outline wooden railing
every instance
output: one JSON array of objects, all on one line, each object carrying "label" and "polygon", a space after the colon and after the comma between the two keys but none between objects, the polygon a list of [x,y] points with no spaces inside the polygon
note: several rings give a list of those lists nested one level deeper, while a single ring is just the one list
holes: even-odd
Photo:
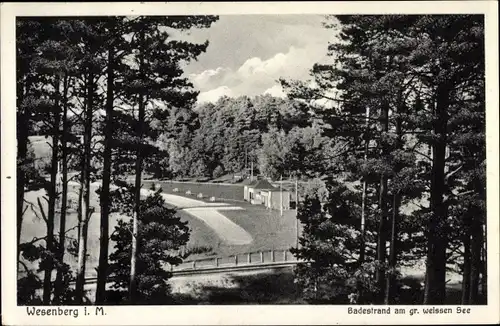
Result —
[{"label": "wooden railing", "polygon": [[177,266],[171,265],[166,266],[167,269],[174,273],[180,271],[212,269],[223,268],[228,268],[242,266],[254,266],[270,264],[291,263],[299,262],[298,261],[289,250],[284,250],[268,250],[264,251],[250,252],[223,257],[203,258],[191,260],[187,260]]},{"label": "wooden railing", "polygon": [[[280,250],[270,250],[245,253],[222,257],[204,258],[191,260],[187,260],[176,266],[168,265],[164,267],[175,275],[202,275],[205,273],[212,273],[243,270],[251,269],[252,270],[259,269],[276,268],[292,266],[300,262],[289,250],[278,249]],[[98,279],[94,276],[90,276],[85,279],[85,284],[94,284]],[[74,281],[69,284],[75,285]],[[108,279],[109,283],[113,279]]]}]

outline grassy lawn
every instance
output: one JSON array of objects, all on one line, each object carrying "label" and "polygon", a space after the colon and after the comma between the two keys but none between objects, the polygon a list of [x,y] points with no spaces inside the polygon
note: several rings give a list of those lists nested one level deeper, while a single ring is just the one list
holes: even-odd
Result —
[{"label": "grassy lawn", "polygon": [[[253,239],[252,243],[245,245],[231,245],[220,241],[217,236],[211,236],[204,234],[199,234],[202,232],[193,233],[193,245],[200,246],[206,246],[212,248],[217,255],[224,256],[248,252],[277,249],[288,249],[296,244],[296,214],[294,210],[284,210],[281,217],[279,210],[271,210],[259,205],[252,205],[242,200],[243,196],[243,186],[239,185],[231,186],[227,185],[178,183],[166,181],[154,182],[157,187],[161,186],[163,192],[196,199],[197,193],[203,193],[205,202],[211,196],[225,199],[217,201],[229,202],[232,205],[242,207],[244,210],[227,210],[221,211],[222,214],[251,234]],[[192,221],[194,225],[204,224],[203,222],[185,213],[187,220]],[[143,187],[147,189],[151,187],[152,181],[145,181]],[[192,195],[185,195],[186,190],[191,190]],[[178,188],[180,192],[173,192],[173,188]]]},{"label": "grassy lawn", "polygon": [[252,235],[254,241],[250,244],[243,247],[247,248],[234,248],[234,251],[242,252],[249,251],[255,251],[277,249],[288,249],[296,243],[296,226],[295,211],[283,211],[283,216],[280,216],[280,212],[276,210],[269,210],[262,206],[251,205],[246,203],[241,205],[245,210],[224,211],[224,215],[234,222],[239,225]]},{"label": "grassy lawn", "polygon": [[[265,209],[257,208],[250,209],[245,206],[245,210],[224,210],[221,213],[250,233],[253,239],[252,243],[242,245],[229,244],[221,241],[210,228],[207,234],[207,226],[202,225],[203,222],[181,211],[180,215],[185,217],[193,231],[189,245],[193,247],[208,247],[213,249],[213,254],[202,254],[192,258],[199,258],[217,255],[218,256],[228,256],[250,252],[277,250],[288,249],[296,244],[295,211],[285,211],[283,217],[280,216],[279,211],[270,211]],[[251,259],[256,259],[256,256]]]}]

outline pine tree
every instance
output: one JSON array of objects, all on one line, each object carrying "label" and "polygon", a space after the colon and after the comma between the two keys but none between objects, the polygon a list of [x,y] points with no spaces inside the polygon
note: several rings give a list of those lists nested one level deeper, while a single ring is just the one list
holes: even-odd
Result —
[{"label": "pine tree", "polygon": [[[449,260],[447,253],[451,239],[450,228],[450,193],[456,193],[459,188],[453,185],[454,180],[463,180],[464,163],[471,154],[462,152],[469,144],[457,145],[457,139],[472,138],[480,144],[485,140],[481,132],[481,115],[484,110],[481,97],[484,68],[482,23],[479,16],[339,16],[341,24],[340,41],[329,47],[336,64],[316,65],[313,70],[316,86],[311,87],[300,83],[283,81],[283,85],[289,89],[289,96],[308,101],[330,128],[325,134],[347,143],[349,157],[344,158],[343,171],[360,175],[365,179],[371,174],[379,177],[378,207],[379,211],[378,250],[377,258],[380,268],[377,276],[380,292],[379,299],[388,303],[395,298],[395,279],[392,271],[397,264],[397,257],[407,245],[399,244],[398,232],[416,232],[408,221],[401,220],[400,207],[414,198],[424,203],[427,197],[425,187],[429,188],[430,206],[429,211],[425,208],[412,212],[411,220],[420,216],[429,221],[424,231],[428,238],[425,303],[443,303],[445,299],[445,281],[446,265]],[[384,294],[382,274],[385,270],[386,234],[390,234],[389,270]],[[466,131],[460,121],[459,128],[453,126],[453,122],[464,117],[474,120],[476,132]],[[368,121],[379,122],[378,131],[374,131],[375,123],[369,123],[367,128],[363,128],[362,113],[368,106],[371,113]],[[480,226],[471,232],[478,235],[475,254],[480,258]],[[368,147],[368,159],[361,158],[361,138]],[[322,108],[313,102],[321,99],[330,101],[330,105]],[[407,176],[418,175],[417,182],[412,185]],[[420,151],[426,148],[432,149],[430,157]],[[392,211],[390,233],[386,221]],[[466,110],[459,111],[460,104],[467,103]],[[471,273],[471,281],[477,279],[478,272]],[[369,133],[369,137],[363,137],[364,129]],[[481,266],[481,261],[475,261],[474,266]],[[472,56],[472,60],[465,59],[467,54]],[[329,95],[336,91],[338,96]]]},{"label": "pine tree", "polygon": [[184,30],[192,28],[201,28],[208,27],[218,18],[209,16],[173,16],[171,17],[142,17],[132,18],[129,22],[131,37],[129,50],[132,55],[129,68],[125,75],[124,92],[130,98],[135,98],[131,103],[133,107],[137,107],[138,111],[133,134],[126,142],[135,143],[135,208],[132,226],[132,247],[129,295],[130,302],[134,302],[137,287],[136,271],[138,250],[138,218],[140,214],[140,193],[144,158],[152,147],[145,139],[151,132],[150,120],[152,114],[147,115],[147,110],[151,111],[154,105],[153,100],[158,100],[162,102],[162,109],[169,109],[173,107],[188,107],[194,104],[197,92],[191,90],[192,84],[185,78],[181,77],[183,71],[179,62],[189,62],[205,51],[209,43],[195,44],[179,41],[169,40],[170,36],[165,28],[172,28]]},{"label": "pine tree", "polygon": [[30,186],[30,180],[29,175],[33,174],[30,167],[28,147],[29,143],[29,136],[32,131],[36,116],[36,112],[49,111],[51,103],[47,98],[40,96],[41,91],[39,87],[42,76],[36,73],[36,68],[38,65],[38,58],[36,51],[46,36],[41,29],[42,27],[42,21],[33,19],[18,19],[16,22],[16,30],[17,36],[16,40],[17,56],[16,64],[17,84],[16,93],[17,97],[16,102],[17,109],[16,114],[17,126],[16,130],[17,136],[17,208],[17,258],[19,261],[20,251],[20,246],[23,216],[26,210],[24,201],[25,189]]},{"label": "pine tree", "polygon": [[38,50],[42,53],[37,61],[37,73],[46,76],[48,84],[53,90],[49,96],[52,98],[52,107],[48,114],[41,113],[47,118],[46,122],[51,140],[52,153],[50,171],[50,182],[47,189],[48,197],[47,202],[48,206],[45,220],[47,226],[46,249],[45,257],[43,261],[44,276],[43,287],[43,304],[50,304],[52,296],[52,272],[56,264],[58,254],[55,249],[57,246],[54,235],[54,222],[56,211],[56,202],[60,195],[57,190],[58,164],[60,158],[59,143],[62,135],[61,126],[63,110],[63,106],[61,90],[64,78],[71,69],[73,56],[71,50],[71,46],[69,46],[61,33],[67,26],[63,20],[55,20],[47,19],[42,22],[41,30],[46,34],[46,39],[38,45]]},{"label": "pine tree", "polygon": [[[177,217],[174,210],[165,207],[165,203],[159,191],[141,200],[140,216],[138,220],[140,245],[136,262],[137,266],[136,275],[138,286],[133,304],[165,304],[172,303],[168,281],[172,274],[169,270],[168,265],[176,265],[182,262],[182,257],[178,256],[179,249],[186,244],[189,239],[189,227]],[[119,220],[111,239],[116,243],[115,250],[110,256],[110,274],[113,278],[112,290],[108,292],[109,302],[118,304],[128,300],[128,295],[124,289],[128,289],[130,285],[131,242],[132,235],[130,231],[132,227],[132,221]],[[121,191],[121,196],[115,197],[115,201],[120,203],[120,212],[131,217],[135,209],[132,204],[134,195],[133,188]]]},{"label": "pine tree", "polygon": [[[460,176],[456,171],[463,169],[453,165],[452,158],[448,153],[452,152],[457,139],[468,133],[453,126],[454,114],[460,114],[460,103],[468,103],[467,114],[480,115],[485,113],[482,100],[484,73],[484,23],[481,16],[465,15],[455,15],[453,16],[426,16],[418,17],[411,27],[409,32],[412,37],[420,40],[410,54],[412,64],[420,66],[418,77],[428,94],[423,100],[427,103],[426,109],[431,112],[431,120],[419,126],[428,132],[418,136],[432,148],[432,167],[430,173],[430,208],[431,212],[428,227],[428,248],[424,304],[441,304],[445,302],[446,290],[446,278],[447,248],[449,244],[449,203],[447,199],[452,180]],[[484,138],[480,134],[476,136],[479,143],[484,142]],[[480,96],[469,96],[471,90]]]},{"label": "pine tree", "polygon": [[116,93],[116,76],[119,69],[119,62],[128,52],[123,49],[124,41],[122,38],[125,23],[124,18],[119,17],[104,19],[103,26],[103,36],[108,39],[104,45],[107,56],[106,68],[107,72],[106,81],[106,91],[105,118],[103,130],[103,159],[102,186],[99,193],[101,213],[100,214],[100,244],[99,261],[95,303],[102,304],[106,302],[106,284],[108,273],[109,220],[110,214],[110,194],[111,174],[113,143],[113,131],[114,109]]}]

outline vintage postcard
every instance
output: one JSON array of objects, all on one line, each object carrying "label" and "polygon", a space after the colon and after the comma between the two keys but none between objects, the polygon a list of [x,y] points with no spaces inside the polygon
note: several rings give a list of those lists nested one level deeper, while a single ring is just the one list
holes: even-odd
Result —
[{"label": "vintage postcard", "polygon": [[111,325],[431,324],[499,323],[498,4],[493,1],[351,2],[8,3],[1,3],[2,279],[2,325]]}]

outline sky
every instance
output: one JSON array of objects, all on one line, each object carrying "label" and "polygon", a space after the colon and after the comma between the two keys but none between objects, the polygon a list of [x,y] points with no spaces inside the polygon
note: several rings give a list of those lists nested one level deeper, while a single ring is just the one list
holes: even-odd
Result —
[{"label": "sky", "polygon": [[283,92],[277,81],[280,77],[303,80],[308,79],[310,70],[314,63],[327,61],[327,44],[334,40],[334,31],[323,27],[322,23],[326,18],[321,15],[234,15],[230,16],[220,16],[218,21],[208,29],[192,30],[189,35],[181,37],[196,42],[210,41],[207,51],[199,56],[197,61],[189,63],[185,68],[185,73],[200,92],[198,102],[214,102],[221,96],[237,97],[242,95],[253,96],[267,93],[276,96],[284,96]]}]

